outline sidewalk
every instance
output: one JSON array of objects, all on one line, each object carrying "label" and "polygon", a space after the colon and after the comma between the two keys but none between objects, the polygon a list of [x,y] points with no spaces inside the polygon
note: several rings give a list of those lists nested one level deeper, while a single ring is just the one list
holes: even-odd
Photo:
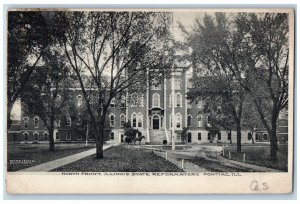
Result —
[{"label": "sidewalk", "polygon": [[[69,164],[86,157],[92,155],[96,153],[96,148],[94,148],[83,152],[72,155],[62,158],[48,162],[44,163],[31,167],[24,169],[19,170],[19,172],[47,172],[62,166]],[[103,150],[107,149],[113,145],[108,145],[103,147]]]}]

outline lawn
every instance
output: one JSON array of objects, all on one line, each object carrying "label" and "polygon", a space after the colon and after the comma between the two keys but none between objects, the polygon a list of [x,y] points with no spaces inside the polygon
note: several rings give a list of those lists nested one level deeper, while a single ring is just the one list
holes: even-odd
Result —
[{"label": "lawn", "polygon": [[63,166],[53,170],[54,171],[64,171],[69,172],[73,171],[80,172],[178,172],[183,171],[175,165],[170,162],[166,161],[162,158],[156,155],[150,150],[134,148],[129,149],[124,146],[116,146],[108,149],[104,151],[104,159],[95,159],[95,155],[90,156],[65,166]]},{"label": "lawn", "polygon": [[[270,159],[270,146],[260,146],[256,145],[250,146],[252,145],[243,146],[242,144],[242,153],[246,153],[246,162],[249,163],[261,166],[287,171],[288,157],[288,146],[286,145],[279,145],[279,150],[277,153],[278,158],[275,162]],[[225,156],[228,158],[229,151],[231,151],[231,156],[233,160],[239,161],[243,161],[243,154],[238,154],[236,151],[236,147],[234,146],[227,146],[229,147],[225,147]]]},{"label": "lawn", "polygon": [[19,144],[13,143],[15,144],[8,144],[7,149],[7,171],[15,171],[33,166],[46,162],[50,161],[64,157],[74,154],[82,152],[95,147],[95,144],[90,144],[86,147],[84,143],[80,143],[56,144],[54,153],[49,151],[49,144]]}]

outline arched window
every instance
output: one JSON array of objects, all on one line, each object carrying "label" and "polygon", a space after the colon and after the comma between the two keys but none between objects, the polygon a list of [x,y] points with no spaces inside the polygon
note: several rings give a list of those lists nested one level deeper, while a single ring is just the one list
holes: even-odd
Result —
[{"label": "arched window", "polygon": [[144,104],[143,106],[144,102],[144,97],[142,95],[139,100],[139,107],[144,107]]},{"label": "arched window", "polygon": [[47,142],[49,134],[46,132],[43,133],[44,139],[45,140],[46,140]]},{"label": "arched window", "polygon": [[137,123],[138,127],[142,127],[143,125],[143,115],[140,113],[138,113],[138,115],[137,119],[138,125]]},{"label": "arched window", "polygon": [[114,132],[111,132],[110,137],[111,140],[114,140]]},{"label": "arched window", "polygon": [[39,137],[39,133],[38,132],[34,132],[33,134],[35,142],[36,141],[38,141]]},{"label": "arched window", "polygon": [[198,127],[202,127],[202,117],[203,117],[200,113],[197,117],[198,121]]},{"label": "arched window", "polygon": [[24,122],[24,128],[28,128],[29,118],[27,117],[25,117],[23,118]]},{"label": "arched window", "polygon": [[123,114],[121,115],[120,116],[120,126],[123,127],[124,127],[125,121],[125,115]]},{"label": "arched window", "polygon": [[133,113],[132,116],[132,127],[137,127],[137,118],[135,113]]},{"label": "arched window", "polygon": [[188,127],[192,126],[192,116],[190,115],[188,115],[187,120],[187,125]]},{"label": "arched window", "polygon": [[77,106],[80,107],[82,106],[83,102],[82,96],[80,95],[78,95],[77,98]]},{"label": "arched window", "polygon": [[154,93],[152,97],[152,101],[153,107],[160,107],[160,95],[158,93]]},{"label": "arched window", "polygon": [[121,108],[125,108],[126,106],[126,98],[123,94],[121,97],[121,103],[120,104]]},{"label": "arched window", "polygon": [[171,93],[169,96],[169,101],[170,107],[172,107],[173,101],[173,97],[172,99],[173,94]]},{"label": "arched window", "polygon": [[67,120],[66,123],[67,121],[66,126],[72,127],[71,126],[72,121],[70,116],[68,114],[67,116]]},{"label": "arched window", "polygon": [[110,127],[114,127],[115,123],[115,116],[116,115],[112,114],[109,116],[110,120]]},{"label": "arched window", "polygon": [[176,96],[176,105],[177,107],[181,107],[182,105],[182,97],[180,93],[177,93]]},{"label": "arched window", "polygon": [[37,128],[39,127],[39,119],[36,115],[36,117],[34,117],[33,121],[34,119],[34,127]]},{"label": "arched window", "polygon": [[180,113],[177,113],[176,116],[175,120],[176,124],[176,128],[179,129],[181,128],[181,122],[182,118]]},{"label": "arched window", "polygon": [[110,103],[110,107],[113,108],[115,108],[115,98],[112,98]]},{"label": "arched window", "polygon": [[131,96],[131,107],[137,107],[138,103],[138,95],[135,93],[134,92]]},{"label": "arched window", "polygon": [[27,132],[23,133],[24,136],[24,140],[28,141],[29,137],[29,133]]}]

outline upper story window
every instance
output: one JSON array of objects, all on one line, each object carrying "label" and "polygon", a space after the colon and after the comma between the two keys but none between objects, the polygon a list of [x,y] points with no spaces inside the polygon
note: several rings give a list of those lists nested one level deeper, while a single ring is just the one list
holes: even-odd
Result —
[{"label": "upper story window", "polygon": [[180,93],[177,93],[176,96],[176,105],[177,107],[181,107],[182,105],[182,97]]},{"label": "upper story window", "polygon": [[83,99],[81,95],[78,95],[77,98],[77,106],[80,107],[83,105]]},{"label": "upper story window", "polygon": [[138,95],[136,93],[132,93],[134,94],[131,94],[131,107],[137,107],[138,103]]},{"label": "upper story window", "polygon": [[192,126],[192,116],[190,115],[188,115],[187,120],[187,125],[188,127]]},{"label": "upper story window", "polygon": [[139,112],[137,119],[137,121],[138,125],[137,123],[138,127],[142,127],[143,125],[143,115],[140,113]]},{"label": "upper story window", "polygon": [[34,117],[33,121],[34,119],[34,127],[37,128],[39,127],[39,119],[36,115],[36,117]]},{"label": "upper story window", "polygon": [[133,129],[135,127],[137,127],[137,118],[135,113],[133,113],[132,116],[132,125]]},{"label": "upper story window", "polygon": [[181,128],[181,122],[182,118],[180,113],[177,113],[176,116],[175,121],[176,119],[176,128],[179,129]]},{"label": "upper story window", "polygon": [[112,114],[109,116],[110,120],[110,127],[114,127],[115,125],[115,115]]},{"label": "upper story window", "polygon": [[160,107],[160,95],[158,93],[154,93],[152,97],[152,106],[155,107]]},{"label": "upper story window", "polygon": [[121,103],[120,104],[121,108],[125,108],[126,106],[126,98],[123,94],[121,97]]},{"label": "upper story window", "polygon": [[202,127],[202,118],[203,116],[199,114],[197,117],[198,119],[198,127]]},{"label": "upper story window", "polygon": [[24,123],[24,128],[28,128],[29,119],[30,118],[26,117],[24,119],[23,117]]},{"label": "upper story window", "polygon": [[139,107],[144,107],[144,104],[143,106],[144,102],[144,97],[142,95],[139,99]]},{"label": "upper story window", "polygon": [[61,120],[60,119],[56,119],[58,120],[55,120],[55,127],[60,127]]},{"label": "upper story window", "polygon": [[123,127],[124,127],[125,123],[125,121],[126,119],[124,114],[123,114],[121,115],[120,116],[120,126]]},{"label": "upper story window", "polygon": [[110,103],[110,107],[113,108],[115,108],[115,98],[112,98]]}]

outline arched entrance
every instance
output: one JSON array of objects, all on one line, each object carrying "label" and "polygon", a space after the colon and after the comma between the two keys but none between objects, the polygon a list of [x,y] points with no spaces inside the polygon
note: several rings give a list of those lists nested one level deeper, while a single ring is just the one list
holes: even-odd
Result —
[{"label": "arched entrance", "polygon": [[152,119],[153,129],[160,129],[160,116],[156,114],[152,116]]}]

